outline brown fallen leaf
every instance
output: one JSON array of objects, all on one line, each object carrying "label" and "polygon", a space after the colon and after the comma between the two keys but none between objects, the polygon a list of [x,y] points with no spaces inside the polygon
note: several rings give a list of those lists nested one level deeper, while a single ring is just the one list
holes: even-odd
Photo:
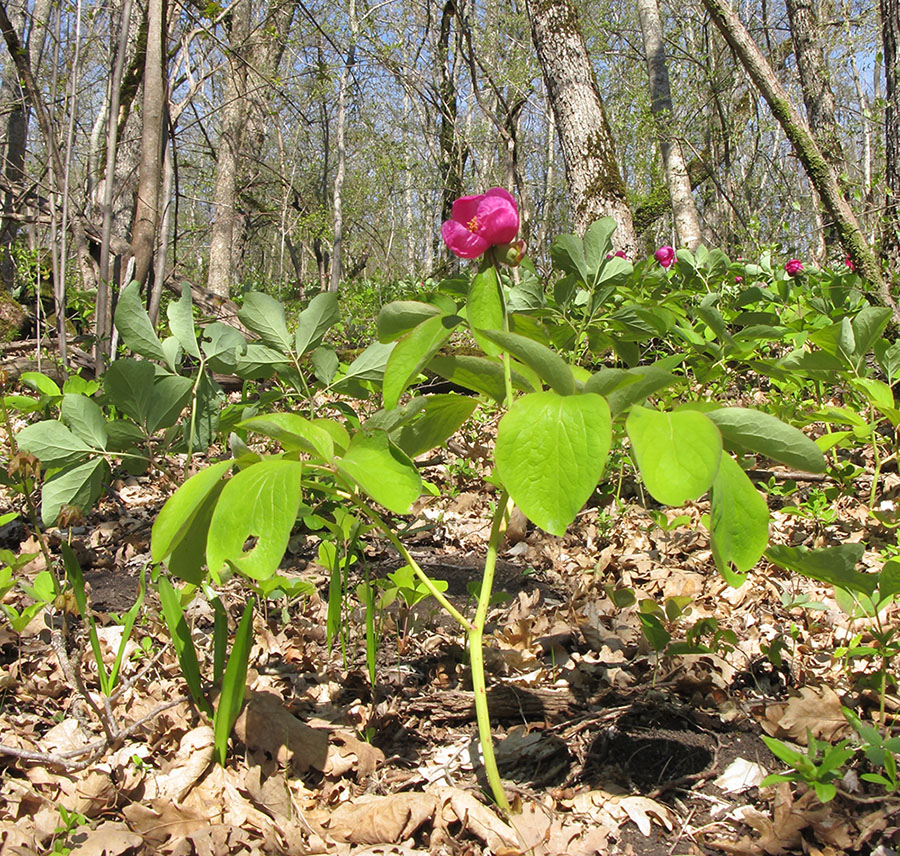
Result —
[{"label": "brown fallen leaf", "polygon": [[287,768],[301,772],[311,768],[324,772],[329,751],[329,740],[327,732],[312,728],[299,720],[288,711],[278,696],[268,692],[248,692],[247,701],[235,725],[234,734],[252,753],[264,752]]},{"label": "brown fallen leaf", "polygon": [[203,725],[188,732],[182,737],[176,756],[155,780],[156,794],[152,790],[155,781],[147,781],[147,796],[171,799],[180,803],[190,790],[208,769],[213,760],[214,752],[214,735],[212,727]]},{"label": "brown fallen leaf", "polygon": [[846,732],[849,726],[843,714],[841,699],[830,686],[824,685],[818,687],[806,686],[801,688],[798,695],[789,699],[778,723],[793,740],[802,745],[807,745],[807,734],[811,733],[813,737],[832,743],[836,741],[842,733]]},{"label": "brown fallen leaf", "polygon": [[495,852],[505,849],[516,848],[520,846],[519,838],[514,829],[499,818],[496,814],[483,804],[472,794],[457,788],[436,788],[433,792],[441,804],[441,817],[444,823],[451,823],[454,818],[459,821],[463,828],[473,834],[486,844],[491,851]]},{"label": "brown fallen leaf", "polygon": [[330,743],[327,760],[324,770],[326,775],[337,777],[344,775],[355,768],[358,781],[363,782],[374,772],[378,764],[384,761],[384,755],[382,751],[371,744],[360,740],[350,733],[342,731],[335,731],[330,736]]},{"label": "brown fallen leaf", "polygon": [[69,851],[71,856],[129,856],[138,852],[143,846],[143,840],[141,836],[131,832],[124,823],[116,822],[105,822],[96,828],[87,832],[85,840],[78,844]]},{"label": "brown fallen leaf", "polygon": [[420,793],[400,793],[388,796],[366,796],[357,801],[340,805],[335,809],[326,827],[331,837],[338,842],[357,844],[395,844],[410,838],[422,824],[433,818],[438,807],[438,801],[433,795]]}]

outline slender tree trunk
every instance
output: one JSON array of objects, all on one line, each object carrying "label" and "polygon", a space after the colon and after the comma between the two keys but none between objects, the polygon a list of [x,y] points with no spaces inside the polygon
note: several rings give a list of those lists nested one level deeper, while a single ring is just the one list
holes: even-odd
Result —
[{"label": "slender tree trunk", "polygon": [[440,116],[439,140],[441,157],[440,164],[442,194],[441,217],[442,221],[450,218],[453,201],[464,193],[464,171],[469,152],[459,137],[458,120],[457,87],[454,64],[451,60],[450,45],[453,21],[457,13],[456,0],[447,0],[442,7],[437,55],[439,80],[438,97]]},{"label": "slender tree trunk", "polygon": [[348,12],[350,27],[351,39],[339,80],[338,101],[336,123],[336,138],[337,160],[333,192],[333,231],[332,262],[329,291],[336,293],[339,289],[342,275],[344,226],[343,221],[343,188],[346,170],[346,145],[345,141],[346,123],[346,107],[347,93],[355,60],[358,26],[355,0],[349,0]]},{"label": "slender tree trunk", "polygon": [[[17,202],[23,190],[27,125],[24,99],[15,66],[10,58],[4,70],[2,85],[0,85],[0,115],[6,115],[5,135],[0,150],[7,187],[3,197],[3,218],[0,224],[0,275],[4,289],[9,290],[14,287],[15,269],[11,250],[18,234],[20,206]],[[17,3],[9,6],[12,25],[19,34],[23,31],[25,16],[24,5]]]},{"label": "slender tree trunk", "polygon": [[[799,113],[750,35],[726,0],[703,0],[704,5],[715,23],[768,104],[792,145],[806,172],[838,230],[843,247],[855,265],[857,272],[877,289],[884,303],[892,309],[895,319],[900,322],[900,311],[882,276],[881,268],[866,240],[854,213],[843,196],[833,170],[821,152],[809,127]],[[883,0],[895,4],[897,0]]]},{"label": "slender tree trunk", "polygon": [[166,32],[164,0],[148,0],[148,29],[144,76],[140,175],[136,197],[131,247],[135,262],[134,277],[143,287],[151,268],[159,218],[161,173],[164,138],[164,129],[167,95],[164,69],[165,55],[164,45]]},{"label": "slender tree trunk", "polygon": [[534,42],[553,110],[566,166],[566,175],[573,208],[575,230],[581,234],[595,219],[610,215],[618,223],[613,239],[616,247],[634,257],[637,243],[625,189],[617,163],[614,144],[592,65],[590,61],[572,0],[528,0],[527,4]]},{"label": "slender tree trunk", "polygon": [[690,178],[680,142],[673,132],[673,109],[662,28],[657,0],[638,0],[638,9],[647,62],[651,99],[651,111],[655,120],[666,179],[672,203],[677,244],[695,251],[701,240],[701,229],[698,211],[693,197]]},{"label": "slender tree trunk", "polygon": [[885,177],[887,194],[882,243],[882,256],[889,265],[895,277],[900,271],[900,56],[897,51],[900,46],[900,0],[880,0],[880,5],[885,75]]},{"label": "slender tree trunk", "polygon": [[232,47],[225,93],[225,103],[222,109],[222,128],[217,158],[213,221],[211,230],[207,287],[221,297],[229,297],[233,276],[233,248],[237,213],[236,208],[238,160],[241,147],[241,137],[247,112],[246,93],[247,83],[246,44],[250,29],[250,0],[235,0],[232,6],[229,40]]}]

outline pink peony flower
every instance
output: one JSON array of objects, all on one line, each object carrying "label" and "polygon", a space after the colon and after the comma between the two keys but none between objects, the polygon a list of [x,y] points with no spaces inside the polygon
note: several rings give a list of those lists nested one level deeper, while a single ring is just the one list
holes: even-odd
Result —
[{"label": "pink peony flower", "polygon": [[844,261],[845,265],[849,270],[851,272],[855,272],[855,265],[853,261],[849,255],[847,255]]},{"label": "pink peony flower", "polygon": [[795,276],[804,269],[801,261],[795,258],[792,258],[786,262],[784,268],[788,275],[792,277]]},{"label": "pink peony flower", "polygon": [[743,281],[743,277],[739,275],[736,275],[735,277],[735,281],[736,283],[740,283]]},{"label": "pink peony flower", "polygon": [[676,256],[674,248],[670,246],[666,245],[660,247],[654,254],[655,258],[663,268],[667,269],[674,263]]},{"label": "pink peony flower", "polygon": [[471,259],[478,258],[491,247],[513,242],[518,232],[519,219],[516,201],[505,189],[497,187],[489,190],[486,194],[461,197],[455,200],[452,206],[451,219],[443,223],[441,229],[443,240],[452,252],[461,258]]}]

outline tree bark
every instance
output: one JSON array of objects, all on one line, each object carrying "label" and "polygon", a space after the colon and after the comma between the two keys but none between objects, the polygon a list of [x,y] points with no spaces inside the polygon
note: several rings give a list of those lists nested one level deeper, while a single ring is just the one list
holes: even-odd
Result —
[{"label": "tree bark", "polygon": [[443,4],[437,48],[437,56],[439,80],[438,102],[441,119],[439,133],[441,179],[442,183],[441,221],[450,219],[453,201],[464,194],[464,171],[469,152],[459,137],[458,120],[457,87],[454,69],[450,54],[450,40],[453,21],[457,13],[456,0],[448,0]]},{"label": "tree bark", "polygon": [[895,277],[900,271],[900,69],[898,51],[900,44],[900,2],[896,0],[880,0],[880,6],[885,74],[885,179],[887,192],[881,253]]},{"label": "tree bark", "polygon": [[571,0],[528,0],[527,5],[534,43],[551,103],[563,153],[570,196],[572,200],[575,230],[581,234],[595,219],[610,215],[618,223],[613,238],[615,246],[633,257],[637,247],[631,212],[616,159],[614,143],[575,8]]},{"label": "tree bark", "polygon": [[836,226],[843,246],[861,276],[877,289],[884,304],[892,309],[895,320],[900,322],[900,311],[882,275],[880,266],[867,242],[854,213],[843,196],[834,172],[819,148],[808,125],[801,116],[750,35],[726,0],[703,0],[707,11],[764,98],[790,141],[811,182]]},{"label": "tree bark", "polygon": [[651,111],[655,121],[668,189],[671,197],[677,245],[695,250],[700,243],[702,235],[698,211],[693,197],[690,178],[680,142],[674,133],[673,122],[674,116],[660,14],[657,0],[638,0],[638,9],[647,62],[651,100]]},{"label": "tree bark", "polygon": [[134,279],[144,286],[151,267],[159,219],[161,171],[164,139],[164,126],[167,101],[164,46],[166,29],[164,0],[148,0],[148,30],[144,75],[140,176],[136,195],[131,247],[135,262]]}]

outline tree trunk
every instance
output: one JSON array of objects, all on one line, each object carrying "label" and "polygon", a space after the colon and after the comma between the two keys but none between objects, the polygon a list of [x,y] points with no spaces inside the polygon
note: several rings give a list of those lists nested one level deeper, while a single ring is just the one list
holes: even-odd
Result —
[{"label": "tree trunk", "polygon": [[895,277],[900,271],[900,87],[900,68],[898,64],[898,47],[900,43],[900,2],[896,0],[880,0],[885,76],[885,178],[887,195],[881,253]]},{"label": "tree trunk", "polygon": [[[15,269],[11,250],[18,233],[20,206],[17,202],[21,197],[24,188],[27,121],[25,111],[25,103],[14,64],[10,58],[7,63],[0,88],[0,115],[7,115],[5,133],[0,150],[0,159],[4,165],[4,176],[7,184],[2,203],[3,218],[0,224],[0,277],[4,289],[8,291],[14,287]],[[20,34],[24,27],[25,13],[24,4],[10,4],[11,24]]]},{"label": "tree trunk", "polygon": [[457,13],[456,0],[448,0],[443,4],[437,49],[437,58],[439,79],[438,102],[441,119],[439,133],[441,185],[442,189],[441,220],[449,220],[453,201],[464,194],[464,170],[468,152],[458,133],[457,85],[454,66],[450,54],[450,40],[453,20]]},{"label": "tree trunk", "polygon": [[677,244],[695,251],[701,240],[701,229],[698,211],[693,197],[690,178],[680,142],[673,132],[673,109],[662,28],[657,0],[638,0],[638,9],[647,62],[651,100],[651,111],[655,120],[667,184],[672,201],[676,239]]},{"label": "tree trunk", "polygon": [[151,267],[159,220],[161,169],[164,140],[164,128],[167,96],[164,69],[165,14],[164,0],[148,0],[148,30],[144,77],[140,175],[135,204],[134,222],[132,230],[131,248],[135,261],[134,279],[144,285]]},{"label": "tree trunk", "polygon": [[236,0],[232,5],[229,40],[231,47],[222,118],[222,128],[218,151],[212,229],[211,228],[207,288],[225,299],[230,295],[233,276],[233,249],[237,211],[237,175],[242,133],[248,109],[246,97],[247,77],[246,45],[250,30],[250,0]]},{"label": "tree trunk", "polygon": [[530,0],[527,4],[534,42],[553,110],[564,158],[568,185],[574,211],[574,227],[581,234],[595,219],[610,215],[618,223],[613,239],[616,247],[633,257],[638,247],[625,189],[617,164],[614,144],[598,87],[572,0]]},{"label": "tree trunk", "polygon": [[853,262],[858,273],[877,289],[885,305],[891,307],[895,320],[900,321],[900,311],[882,276],[880,266],[865,238],[854,213],[843,196],[833,170],[821,152],[808,126],[777,79],[771,67],[731,7],[726,0],[703,0],[704,5],[718,28],[765,99],[793,147],[807,174],[838,230],[843,247]]},{"label": "tree trunk", "polygon": [[339,80],[338,101],[336,124],[336,138],[337,160],[333,192],[333,229],[332,262],[329,291],[336,293],[339,289],[342,275],[343,255],[342,249],[344,232],[343,223],[343,188],[346,171],[346,146],[345,142],[347,93],[355,60],[358,25],[356,18],[355,0],[349,0],[348,12],[350,27],[351,39]]}]

